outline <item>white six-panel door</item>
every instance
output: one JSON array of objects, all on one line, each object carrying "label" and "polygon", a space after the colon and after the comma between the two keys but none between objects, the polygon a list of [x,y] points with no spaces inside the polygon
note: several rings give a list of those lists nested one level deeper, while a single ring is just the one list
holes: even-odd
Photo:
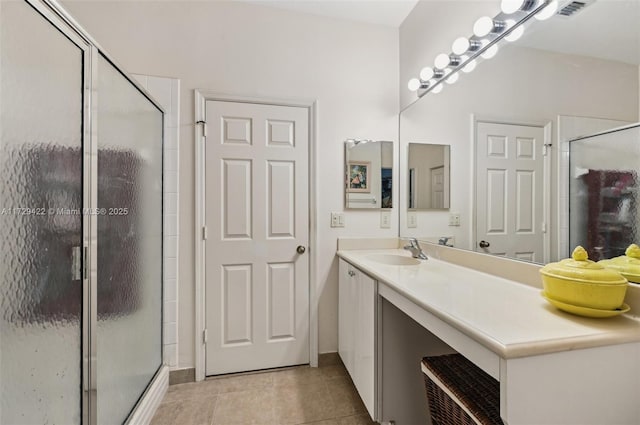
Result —
[{"label": "white six-panel door", "polygon": [[530,261],[543,261],[544,238],[543,225],[544,219],[543,180],[544,166],[543,149],[545,133],[543,127],[478,122],[476,134],[477,145],[476,182],[476,251]]},{"label": "white six-panel door", "polygon": [[207,231],[205,276],[206,318],[206,375],[210,375],[309,363],[309,255],[307,251],[309,235],[308,187],[308,108],[218,101],[206,101],[207,135],[205,149],[205,220]]}]

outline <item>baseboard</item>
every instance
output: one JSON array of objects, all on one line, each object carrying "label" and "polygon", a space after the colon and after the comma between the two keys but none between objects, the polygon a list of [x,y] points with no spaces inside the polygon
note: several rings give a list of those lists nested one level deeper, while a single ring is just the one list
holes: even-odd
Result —
[{"label": "baseboard", "polygon": [[149,425],[157,409],[161,403],[167,390],[169,381],[169,369],[167,366],[163,365],[159,370],[149,386],[137,404],[126,422],[127,425]]},{"label": "baseboard", "polygon": [[173,385],[186,383],[195,382],[195,368],[186,368],[182,369],[171,370],[169,373],[169,385]]}]

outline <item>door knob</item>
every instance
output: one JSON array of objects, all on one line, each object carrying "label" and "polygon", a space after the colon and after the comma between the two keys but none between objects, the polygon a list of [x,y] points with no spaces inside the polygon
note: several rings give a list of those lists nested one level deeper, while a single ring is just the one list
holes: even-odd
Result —
[{"label": "door knob", "polygon": [[490,243],[483,240],[479,242],[479,247],[482,248],[488,248],[490,245]]},{"label": "door knob", "polygon": [[304,254],[306,250],[307,249],[303,246],[301,245],[297,247],[296,250],[298,254]]}]

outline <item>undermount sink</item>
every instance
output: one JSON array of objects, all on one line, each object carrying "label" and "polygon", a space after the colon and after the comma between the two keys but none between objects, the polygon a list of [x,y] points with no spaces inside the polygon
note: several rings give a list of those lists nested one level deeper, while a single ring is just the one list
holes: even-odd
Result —
[{"label": "undermount sink", "polygon": [[370,259],[377,262],[388,265],[404,266],[411,265],[418,265],[422,262],[420,260],[412,257],[405,256],[393,254],[372,254],[367,256]]}]

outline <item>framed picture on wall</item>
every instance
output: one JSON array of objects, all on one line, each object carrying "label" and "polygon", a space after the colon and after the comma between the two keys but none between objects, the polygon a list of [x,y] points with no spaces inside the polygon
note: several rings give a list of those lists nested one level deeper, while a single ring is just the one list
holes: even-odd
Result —
[{"label": "framed picture on wall", "polygon": [[371,190],[369,182],[369,175],[371,163],[367,162],[349,161],[348,164],[347,174],[348,180],[348,192],[363,193],[369,193]]}]

